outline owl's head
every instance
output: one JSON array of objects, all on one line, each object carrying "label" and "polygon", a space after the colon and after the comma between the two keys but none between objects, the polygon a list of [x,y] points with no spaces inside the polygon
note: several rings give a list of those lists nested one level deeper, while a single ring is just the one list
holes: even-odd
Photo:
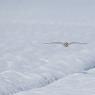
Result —
[{"label": "owl's head", "polygon": [[68,42],[64,42],[64,47],[68,47],[69,45],[69,43]]}]

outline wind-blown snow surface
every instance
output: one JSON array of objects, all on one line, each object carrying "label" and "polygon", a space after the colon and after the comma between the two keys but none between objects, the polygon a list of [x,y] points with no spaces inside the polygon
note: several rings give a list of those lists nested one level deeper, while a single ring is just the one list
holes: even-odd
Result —
[{"label": "wind-blown snow surface", "polygon": [[[95,95],[95,72],[95,41],[94,43],[95,37],[95,6],[93,0],[60,0],[38,0],[8,0],[10,1],[1,0],[0,3],[0,95],[56,95]],[[89,44],[82,45],[74,44],[67,48],[66,48],[61,45],[49,45],[43,44],[49,42],[55,42],[57,41],[80,42],[87,43]]]},{"label": "wind-blown snow surface", "polygon": [[[71,85],[68,83],[67,85],[68,80],[73,79],[73,77],[80,77],[84,76],[80,74],[76,75],[76,74],[73,76],[74,73],[84,73],[88,70],[95,67],[95,58],[94,60],[95,54],[95,47],[94,49],[95,44],[93,40],[94,40],[94,34],[95,36],[94,30],[94,26],[87,25],[84,27],[81,25],[78,26],[71,24],[72,25],[64,24],[64,28],[63,26],[62,28],[63,24],[35,24],[31,23],[31,25],[28,21],[29,24],[18,22],[11,22],[7,24],[7,21],[5,25],[5,23],[1,24],[0,41],[0,69],[0,95],[12,95],[16,93],[20,94],[23,95],[23,93],[18,92],[30,90],[31,88],[31,91],[25,93],[25,95],[30,94],[38,93],[39,90],[40,92],[40,89],[35,92],[32,93],[32,89],[37,88],[44,87],[46,87],[45,86],[49,87],[44,89],[43,88],[41,89],[41,95],[44,93],[44,95],[50,94],[49,92],[48,94],[48,89],[51,89],[55,94],[56,85],[57,85],[55,81],[62,79],[63,81],[66,80],[66,83],[62,82],[63,86],[62,87],[60,86],[58,90],[58,94],[56,95],[61,95],[61,92],[60,92],[62,88],[65,89],[69,94],[71,91],[64,87]],[[47,42],[51,42],[52,41],[71,41],[86,42],[89,44],[81,45],[73,45],[67,48],[64,47],[60,45],[46,45],[43,43]],[[76,79],[76,80],[71,80],[72,84],[71,83],[72,87],[74,84],[77,85],[76,82],[77,78]],[[54,86],[48,86],[46,85],[52,84],[50,83],[54,83]],[[62,89],[62,93],[63,95],[65,93]],[[79,86],[82,84],[80,82]],[[62,83],[59,80],[60,84]],[[94,77],[93,80],[94,82]],[[50,88],[52,87],[53,89]],[[77,87],[76,90],[77,92]]]},{"label": "wind-blown snow surface", "polygon": [[45,87],[38,89],[33,90],[20,93],[14,95],[94,95],[95,93],[95,69],[90,73],[89,74],[89,70],[86,74],[80,73],[73,74],[67,77],[63,78],[60,80],[46,87]]}]

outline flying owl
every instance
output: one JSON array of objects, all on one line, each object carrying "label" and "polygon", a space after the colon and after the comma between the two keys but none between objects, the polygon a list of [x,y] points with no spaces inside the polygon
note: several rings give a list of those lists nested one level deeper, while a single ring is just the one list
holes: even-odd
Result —
[{"label": "flying owl", "polygon": [[70,45],[77,44],[87,44],[87,43],[75,42],[52,42],[48,43],[43,43],[46,44],[57,44],[61,45],[65,47],[69,47]]}]

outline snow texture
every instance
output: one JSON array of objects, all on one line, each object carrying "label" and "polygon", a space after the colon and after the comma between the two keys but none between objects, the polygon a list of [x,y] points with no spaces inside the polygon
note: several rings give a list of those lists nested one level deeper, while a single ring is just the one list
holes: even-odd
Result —
[{"label": "snow texture", "polygon": [[[90,75],[85,78],[85,77],[85,73],[89,70],[94,68],[95,66],[95,61],[94,56],[95,58],[95,53],[94,42],[91,40],[95,38],[93,37],[95,33],[90,31],[87,32],[82,34],[83,30],[81,33],[80,31],[76,33],[74,32],[64,32],[64,33],[67,37],[70,33],[72,36],[70,35],[69,38],[77,41],[84,41],[88,43],[89,44],[83,45],[73,45],[67,48],[64,47],[59,45],[53,45],[49,46],[42,44],[45,42],[50,42],[42,40],[45,39],[44,36],[41,37],[41,40],[39,40],[40,36],[34,35],[36,36],[34,38],[38,37],[35,41],[32,37],[32,32],[23,32],[19,31],[15,32],[8,32],[7,35],[3,33],[0,33],[4,36],[1,38],[2,42],[1,47],[1,51],[0,66],[1,64],[0,71],[0,94],[3,95],[12,95],[16,93],[17,93],[17,95],[24,95],[22,90],[23,91],[32,90],[28,92],[25,92],[25,95],[33,94],[38,93],[38,95],[45,95],[50,94],[48,90],[52,90],[53,94],[57,93],[57,95],[65,94],[70,95],[69,93],[73,92],[72,93],[72,95],[76,94],[80,95],[82,87],[80,87],[84,82],[84,80],[81,80],[81,76],[82,77],[86,79],[87,78],[88,83],[89,83],[88,79],[90,78]],[[59,83],[60,86],[61,87],[57,87],[58,92],[55,92],[56,87]],[[93,78],[91,76],[91,81],[94,82],[94,75]],[[79,88],[73,87],[73,85],[78,85]],[[39,88],[39,90],[34,91],[34,88]],[[47,36],[49,37],[51,36],[47,31]],[[94,93],[92,88],[91,90],[86,91],[91,91],[88,94],[91,92]],[[67,39],[62,37],[63,38],[62,42],[63,41]],[[72,87],[71,88],[70,92],[68,87]],[[40,32],[42,35],[44,34],[44,32]],[[79,36],[83,37],[79,40]],[[46,87],[41,89],[41,93],[40,90],[41,87]],[[49,27],[47,25],[46,24],[47,30]],[[84,85],[83,86],[84,90],[86,89]],[[81,83],[75,81],[79,80]],[[78,27],[82,30],[81,26]],[[71,91],[75,88],[75,91]],[[66,83],[62,82],[63,81],[66,81]],[[64,90],[61,91],[62,87]],[[79,73],[84,73],[82,74],[77,74]],[[62,81],[61,81],[57,81],[61,79]],[[68,83],[70,81],[72,84]],[[43,28],[43,25],[39,26],[41,27],[42,26]],[[87,28],[84,30],[87,31]],[[22,93],[19,94],[19,92],[22,92]],[[56,31],[56,33],[58,32],[60,31]],[[62,36],[60,33],[60,37]],[[91,36],[90,40],[89,36]],[[55,30],[54,33],[52,32],[54,34],[55,34]],[[60,85],[61,83],[63,86]],[[57,38],[55,39],[54,37],[55,41]],[[23,38],[21,37],[24,36]],[[79,78],[78,80],[77,77]],[[90,83],[93,84],[95,83]],[[53,84],[54,86],[51,85]],[[84,93],[85,95],[85,90]]]},{"label": "snow texture", "polygon": [[[19,0],[14,1],[10,0],[5,2],[0,0],[0,14],[1,12],[0,19],[0,95],[95,95],[95,40],[95,14],[94,10],[95,8],[94,1],[90,0],[69,0],[69,3],[63,0],[53,1],[46,1],[46,2],[30,0],[25,1]],[[45,43],[49,43],[52,42],[73,42],[88,43],[86,44],[73,44],[68,47],[65,47],[59,44],[43,44]]]}]

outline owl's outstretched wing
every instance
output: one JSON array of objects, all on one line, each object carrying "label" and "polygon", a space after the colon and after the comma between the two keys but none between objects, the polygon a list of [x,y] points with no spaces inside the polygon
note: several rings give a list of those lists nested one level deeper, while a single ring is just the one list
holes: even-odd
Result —
[{"label": "owl's outstretched wing", "polygon": [[49,43],[43,43],[46,44],[62,44],[63,45],[65,43],[61,42],[51,42]]},{"label": "owl's outstretched wing", "polygon": [[85,43],[77,42],[73,42],[69,43],[69,45],[74,44],[87,44],[89,43]]}]

